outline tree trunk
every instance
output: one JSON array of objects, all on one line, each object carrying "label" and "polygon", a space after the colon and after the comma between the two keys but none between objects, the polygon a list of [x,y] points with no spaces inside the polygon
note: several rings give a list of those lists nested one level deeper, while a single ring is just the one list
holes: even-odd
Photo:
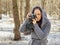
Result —
[{"label": "tree trunk", "polygon": [[25,11],[25,17],[23,18],[25,18],[27,14],[30,10],[30,0],[26,0],[26,4]]},{"label": "tree trunk", "polygon": [[20,21],[21,24],[23,20],[22,17],[23,19],[22,12],[22,8],[23,4],[22,6],[23,0],[20,0],[20,19],[21,23]]},{"label": "tree trunk", "polygon": [[18,9],[17,4],[17,0],[12,0],[13,8],[13,13],[15,25],[14,32],[15,36],[14,34],[14,40],[18,40],[21,39],[19,29],[20,24],[19,17]]},{"label": "tree trunk", "polygon": [[46,0],[42,0],[42,7],[44,10],[45,1]]},{"label": "tree trunk", "polygon": [[1,2],[1,0],[0,1],[0,19],[2,19],[2,14],[1,16],[2,11]]}]

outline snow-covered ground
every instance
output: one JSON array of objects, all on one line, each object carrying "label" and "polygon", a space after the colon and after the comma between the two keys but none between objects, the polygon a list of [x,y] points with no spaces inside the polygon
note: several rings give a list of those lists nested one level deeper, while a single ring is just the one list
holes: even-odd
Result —
[{"label": "snow-covered ground", "polygon": [[[14,45],[15,43],[15,45],[20,44],[18,45],[24,44],[28,44],[28,43],[30,39],[30,35],[26,35],[28,36],[21,34],[22,40],[17,41],[13,41],[14,37],[14,33],[10,32],[4,32],[6,31],[2,32],[4,31],[0,31],[0,44],[8,44],[6,45],[10,44]],[[59,41],[60,43],[60,32],[56,32],[58,33],[50,33],[48,37],[48,45],[60,45]]]},{"label": "snow-covered ground", "polygon": [[[10,18],[10,17],[3,14],[2,15],[2,19],[0,19],[0,45],[27,45],[28,40],[27,42],[28,38],[28,36],[24,36],[24,35],[21,36],[23,40],[15,41],[13,41],[14,37],[14,35],[13,30],[15,26],[13,20],[13,18]],[[25,37],[26,37],[26,38],[25,39]]]},{"label": "snow-covered ground", "polygon": [[1,30],[4,31],[2,30],[6,31],[5,30],[9,31],[14,29],[14,22],[12,17],[11,19],[8,15],[2,14],[2,19],[0,19],[0,32]]}]

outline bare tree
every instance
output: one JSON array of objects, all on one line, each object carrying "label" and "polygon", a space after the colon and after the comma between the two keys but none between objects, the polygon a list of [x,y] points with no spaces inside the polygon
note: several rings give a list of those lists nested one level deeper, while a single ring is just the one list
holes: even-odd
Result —
[{"label": "bare tree", "polygon": [[26,4],[25,11],[25,18],[27,14],[30,10],[30,0],[26,0]]},{"label": "bare tree", "polygon": [[44,10],[45,0],[41,0],[42,2],[42,7]]},{"label": "bare tree", "polygon": [[23,20],[22,17],[23,19],[22,14],[22,6],[23,0],[20,0],[20,19],[21,23],[20,21],[21,24]]},{"label": "bare tree", "polygon": [[1,0],[0,0],[0,20],[2,17],[1,12],[2,14],[2,9],[1,8],[2,8],[1,4]]},{"label": "bare tree", "polygon": [[20,24],[19,17],[17,4],[17,0],[12,0],[13,8],[13,13],[15,25],[14,31],[15,37],[14,35],[14,40],[18,40],[21,39],[19,29]]}]

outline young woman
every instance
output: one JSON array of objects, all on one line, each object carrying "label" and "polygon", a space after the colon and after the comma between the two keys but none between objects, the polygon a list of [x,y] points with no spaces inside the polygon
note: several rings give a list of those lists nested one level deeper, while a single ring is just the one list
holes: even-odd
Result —
[{"label": "young woman", "polygon": [[[34,30],[30,32],[31,34],[31,39],[29,43],[27,44],[30,45],[47,45],[47,37],[50,31],[51,24],[50,23],[48,19],[47,20],[47,16],[45,12],[45,11],[38,6],[37,6],[33,8],[32,13],[36,15],[36,19],[32,19],[33,21],[32,22],[34,26],[33,30],[34,28]],[[26,23],[27,21],[26,19],[20,27],[20,31],[24,33],[29,32],[25,29],[28,29],[26,27]],[[27,14],[27,20],[29,18],[30,14],[31,13]]]}]

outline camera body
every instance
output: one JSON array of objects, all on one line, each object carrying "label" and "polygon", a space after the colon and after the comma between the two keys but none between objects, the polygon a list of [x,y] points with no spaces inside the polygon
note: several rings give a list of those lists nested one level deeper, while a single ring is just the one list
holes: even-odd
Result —
[{"label": "camera body", "polygon": [[34,20],[31,20],[36,18],[36,15],[34,14],[32,14],[28,17],[30,17],[27,21],[26,28],[27,26],[27,30],[32,30],[34,27],[32,21]]},{"label": "camera body", "polygon": [[29,21],[33,21],[31,20],[36,18],[36,15],[34,14],[32,14],[29,16],[29,18],[30,16]]}]

